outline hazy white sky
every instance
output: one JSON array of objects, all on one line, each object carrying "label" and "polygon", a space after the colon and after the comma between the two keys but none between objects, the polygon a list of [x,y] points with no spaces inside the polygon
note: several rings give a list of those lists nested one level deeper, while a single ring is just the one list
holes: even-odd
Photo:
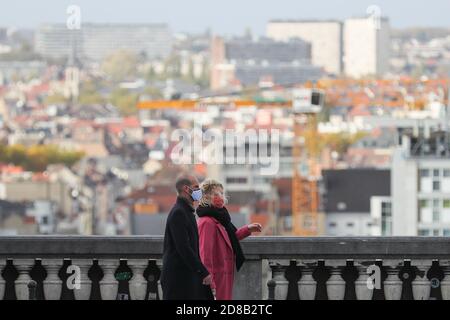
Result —
[{"label": "hazy white sky", "polygon": [[36,1],[24,0],[0,0],[0,26],[34,27],[45,22],[66,22],[66,7],[72,4],[79,5],[82,10],[82,22],[167,22],[174,31],[202,32],[209,27],[216,33],[234,34],[243,32],[246,27],[250,27],[256,34],[264,34],[266,22],[272,19],[342,19],[348,17],[365,15],[367,7],[371,5],[376,5],[380,7],[382,14],[389,17],[392,25],[399,28],[412,26],[433,27],[450,27],[450,0],[305,0],[169,0],[128,0],[124,1],[110,0],[40,0]]}]

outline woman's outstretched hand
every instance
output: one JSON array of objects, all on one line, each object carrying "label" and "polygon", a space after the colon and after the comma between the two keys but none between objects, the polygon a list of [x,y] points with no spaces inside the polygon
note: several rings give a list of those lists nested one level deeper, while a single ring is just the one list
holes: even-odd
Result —
[{"label": "woman's outstretched hand", "polygon": [[253,233],[254,232],[261,232],[262,230],[262,225],[258,223],[253,223],[248,225],[248,229]]}]

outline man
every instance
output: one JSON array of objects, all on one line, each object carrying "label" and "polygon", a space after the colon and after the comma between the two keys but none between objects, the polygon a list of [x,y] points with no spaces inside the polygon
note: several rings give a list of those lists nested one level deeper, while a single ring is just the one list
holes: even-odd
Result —
[{"label": "man", "polygon": [[206,292],[206,286],[211,286],[211,276],[208,271],[202,263],[199,254],[199,242],[197,225],[194,214],[194,201],[199,201],[202,195],[197,178],[191,175],[183,175],[177,179],[175,187],[178,195],[176,202],[169,214],[167,220],[164,240],[163,259],[163,265],[161,277],[161,283],[164,300],[200,300],[208,298]]}]

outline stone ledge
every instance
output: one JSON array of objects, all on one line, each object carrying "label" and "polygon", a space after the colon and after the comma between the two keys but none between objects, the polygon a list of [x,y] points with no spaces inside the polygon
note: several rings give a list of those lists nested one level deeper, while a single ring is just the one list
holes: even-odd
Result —
[{"label": "stone ledge", "polygon": [[[364,259],[387,259],[391,258],[412,259],[416,258],[425,259],[450,259],[450,238],[443,237],[314,237],[297,238],[293,237],[252,237],[243,241],[243,249],[248,259]],[[49,258],[53,257],[64,258],[109,258],[145,258],[154,259],[161,258],[163,244],[161,236],[123,236],[113,237],[91,236],[18,236],[14,237],[0,237],[0,257],[5,258]]]}]

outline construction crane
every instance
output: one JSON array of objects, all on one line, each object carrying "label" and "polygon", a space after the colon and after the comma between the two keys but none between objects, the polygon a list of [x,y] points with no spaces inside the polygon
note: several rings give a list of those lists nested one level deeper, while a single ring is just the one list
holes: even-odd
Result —
[{"label": "construction crane", "polygon": [[254,106],[259,108],[270,107],[292,108],[294,117],[293,129],[294,133],[292,148],[293,168],[291,204],[292,210],[291,217],[292,221],[291,234],[295,236],[313,236],[318,235],[318,226],[319,196],[318,183],[316,170],[316,160],[313,155],[308,154],[305,141],[305,135],[307,131],[311,132],[313,140],[317,138],[317,114],[321,111],[324,101],[324,93],[321,89],[305,88],[303,89],[293,89],[293,100],[243,100],[228,98],[211,97],[194,100],[171,100],[143,101],[139,102],[137,106],[139,110],[156,110],[167,109],[190,110],[207,105],[223,105],[238,108]]},{"label": "construction crane", "polygon": [[296,236],[314,236],[318,235],[319,229],[319,200],[318,179],[315,166],[316,166],[315,155],[309,154],[306,145],[305,137],[307,130],[313,134],[310,136],[317,144],[317,114],[322,110],[324,102],[324,94],[322,90],[314,89],[301,89],[293,91],[294,137],[292,149],[293,163],[292,193],[291,198],[292,203],[291,207],[292,213],[292,234]]}]

